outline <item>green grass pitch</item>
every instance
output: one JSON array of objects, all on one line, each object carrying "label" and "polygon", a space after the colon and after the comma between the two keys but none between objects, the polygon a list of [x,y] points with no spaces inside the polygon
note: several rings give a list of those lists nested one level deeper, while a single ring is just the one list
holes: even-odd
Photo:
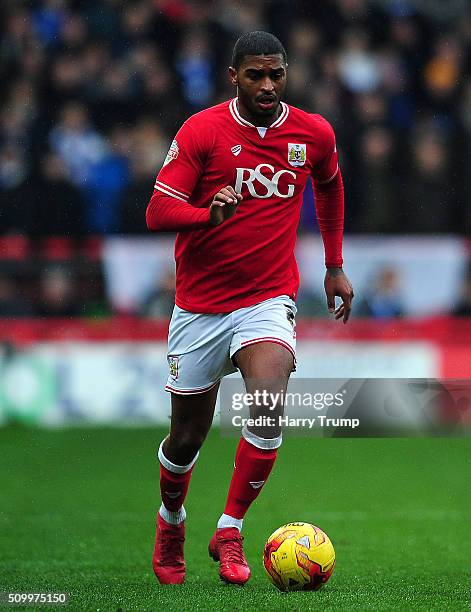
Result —
[{"label": "green grass pitch", "polygon": [[[223,506],[231,471],[236,440],[221,438],[217,430],[212,432],[200,456],[187,499],[187,583],[183,586],[159,586],[153,577],[150,561],[154,535],[154,514],[159,502],[156,449],[165,432],[157,429],[77,429],[54,431],[8,428],[0,430],[0,591],[67,592],[70,596],[69,610],[162,610],[166,611],[223,610],[458,610],[471,609],[471,439],[286,439],[271,478],[247,516],[244,530],[246,553],[254,575],[245,587],[228,586],[219,581],[216,564],[208,558],[207,545]],[[267,536],[283,523],[298,520],[316,523],[330,535],[337,552],[337,567],[329,583],[320,592],[280,594],[267,580],[261,562],[262,549]]]}]

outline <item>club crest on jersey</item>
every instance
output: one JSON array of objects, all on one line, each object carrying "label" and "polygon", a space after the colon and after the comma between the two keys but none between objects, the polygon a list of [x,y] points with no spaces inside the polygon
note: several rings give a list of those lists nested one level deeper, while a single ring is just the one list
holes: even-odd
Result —
[{"label": "club crest on jersey", "polygon": [[174,355],[169,355],[168,358],[168,363],[170,372],[170,376],[175,380],[179,379],[178,378],[178,369],[179,357]]},{"label": "club crest on jersey", "polygon": [[231,152],[232,152],[234,156],[238,156],[241,151],[242,147],[241,145],[236,145],[232,147],[231,148]]},{"label": "club crest on jersey", "polygon": [[303,166],[306,161],[306,144],[288,143],[288,161],[290,165],[295,166]]},{"label": "club crest on jersey", "polygon": [[177,158],[179,153],[179,148],[176,139],[174,139],[171,144],[168,152],[163,164],[163,166],[165,166],[173,160]]}]

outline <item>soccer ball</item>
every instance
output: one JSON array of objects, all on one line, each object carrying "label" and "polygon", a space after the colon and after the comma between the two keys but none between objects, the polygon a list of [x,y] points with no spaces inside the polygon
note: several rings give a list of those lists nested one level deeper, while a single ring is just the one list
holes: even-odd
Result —
[{"label": "soccer ball", "polygon": [[332,574],[335,566],[335,553],[332,543],[326,533],[319,528],[311,524],[302,522],[293,522],[282,526],[273,533],[268,539],[264,549],[263,563],[269,578],[280,591],[317,590],[325,584]]}]

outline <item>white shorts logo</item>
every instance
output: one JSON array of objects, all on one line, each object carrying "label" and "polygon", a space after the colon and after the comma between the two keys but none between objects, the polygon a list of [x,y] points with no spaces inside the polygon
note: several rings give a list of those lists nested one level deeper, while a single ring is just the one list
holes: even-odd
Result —
[{"label": "white shorts logo", "polygon": [[[287,190],[284,194],[279,191],[278,184],[280,178],[284,173],[296,180],[296,174],[288,170],[280,170],[276,172],[274,166],[264,163],[260,163],[255,169],[243,168],[237,168],[236,184],[234,188],[237,193],[241,193],[242,187],[245,183],[249,192],[254,198],[263,199],[271,197],[275,195],[282,198],[288,198],[293,196],[295,188],[294,184],[287,185]],[[273,174],[271,179],[260,172],[262,168],[266,168]],[[259,193],[255,188],[255,181],[267,191],[264,193]]]},{"label": "white shorts logo", "polygon": [[179,356],[172,355],[168,355],[168,363],[170,372],[170,376],[175,380],[179,379],[178,378],[179,362]]}]

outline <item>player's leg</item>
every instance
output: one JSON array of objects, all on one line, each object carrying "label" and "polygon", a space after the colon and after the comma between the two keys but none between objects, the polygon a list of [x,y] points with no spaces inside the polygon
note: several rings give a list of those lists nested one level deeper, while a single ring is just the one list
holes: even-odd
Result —
[{"label": "player's leg", "polygon": [[162,502],[160,513],[168,522],[177,523],[181,521],[184,514],[183,504],[187,493],[193,467],[196,461],[200,449],[211,426],[213,418],[219,384],[206,392],[184,396],[173,393],[171,398],[172,408],[170,433],[160,445],[158,454],[160,463],[160,483]]},{"label": "player's leg", "polygon": [[[277,416],[283,413],[283,398],[290,375],[294,367],[295,340],[294,325],[295,306],[291,299],[282,297],[270,300],[248,309],[241,309],[238,323],[231,347],[233,359],[243,375],[247,392],[253,394],[264,391],[279,399],[274,402],[255,404],[251,406],[251,417],[266,416],[274,420],[273,426],[244,428],[236,453],[235,465],[224,512],[219,519],[216,531],[210,543],[210,553],[213,558],[220,557],[220,576],[227,581],[243,584],[251,575],[243,553],[240,532],[246,512],[261,491],[272,469],[281,440],[281,432]],[[224,562],[224,550],[229,550],[228,562]]]},{"label": "player's leg", "polygon": [[169,350],[168,359],[170,370],[166,388],[171,394],[172,411],[170,433],[160,445],[158,455],[160,466],[160,483],[162,502],[158,513],[156,542],[152,564],[156,575],[161,583],[183,583],[185,572],[183,553],[185,509],[183,505],[199,450],[207,434],[212,422],[220,378],[225,370],[232,334],[230,318],[223,315],[202,315],[191,313],[175,307],[169,330]]},{"label": "player's leg", "polygon": [[[250,569],[243,552],[241,531],[244,517],[253,501],[257,498],[269,476],[276,458],[277,450],[281,443],[281,431],[276,417],[274,426],[244,429],[236,453],[233,474],[224,511],[218,522],[216,531],[209,545],[210,556],[220,561],[220,577],[229,583],[244,584],[250,577]],[[235,360],[245,380],[247,392],[253,394],[257,391],[265,390],[273,397],[285,392],[294,361],[293,355],[285,347],[264,341],[242,349],[236,354]],[[274,404],[251,406],[251,417],[256,418],[262,415],[271,416],[282,413],[284,403],[280,400]]]},{"label": "player's leg", "polygon": [[212,423],[219,384],[217,384],[207,392],[189,395],[178,395],[172,392],[172,409],[170,433],[159,447],[161,505],[157,516],[157,531],[153,557],[153,569],[159,581],[163,584],[178,584],[184,581],[185,573],[185,564],[183,554],[183,547],[185,536],[184,524],[186,513],[183,505],[188,489],[194,464]]},{"label": "player's leg", "polygon": [[[257,391],[259,400],[250,407],[250,415],[255,421],[259,417],[265,417],[262,425],[245,427],[237,448],[235,466],[224,512],[218,524],[219,527],[230,525],[241,529],[244,516],[252,503],[260,493],[273,467],[282,438],[279,417],[283,412],[283,399],[294,364],[293,354],[281,345],[269,342],[262,342],[243,348],[236,354],[235,359],[244,379],[247,393],[256,397]],[[265,390],[268,395],[262,394]]]}]

